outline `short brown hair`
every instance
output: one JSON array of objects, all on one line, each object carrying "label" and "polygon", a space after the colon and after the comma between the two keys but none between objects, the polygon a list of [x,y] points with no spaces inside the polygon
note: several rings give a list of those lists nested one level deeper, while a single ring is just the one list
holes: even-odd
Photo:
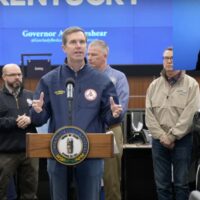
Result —
[{"label": "short brown hair", "polygon": [[173,51],[173,47],[167,47],[164,51],[164,52],[167,51]]},{"label": "short brown hair", "polygon": [[63,34],[62,35],[62,43],[64,46],[67,42],[67,36],[72,33],[79,32],[79,31],[83,33],[85,37],[85,38],[87,42],[87,37],[83,29],[79,27],[75,26],[76,27],[70,27],[64,30]]}]

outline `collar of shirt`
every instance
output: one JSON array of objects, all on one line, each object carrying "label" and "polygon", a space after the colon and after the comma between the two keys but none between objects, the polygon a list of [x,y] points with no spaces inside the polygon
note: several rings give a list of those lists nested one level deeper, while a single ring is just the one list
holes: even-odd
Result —
[{"label": "collar of shirt", "polygon": [[106,72],[110,71],[111,67],[108,65],[107,65],[103,72],[104,73],[108,73]]},{"label": "collar of shirt", "polygon": [[182,72],[180,70],[180,72],[175,75],[176,76],[170,77],[172,78],[167,77],[166,73],[165,72],[165,77],[169,84],[172,86],[180,79],[181,75]]},{"label": "collar of shirt", "polygon": [[72,67],[68,65],[68,66],[72,71],[77,72],[81,70],[81,68],[82,70],[85,65],[84,63],[84,65],[80,67],[78,71],[75,71]]},{"label": "collar of shirt", "polygon": [[9,92],[11,94],[15,97],[17,97],[19,95],[20,91],[21,88],[18,88],[14,90],[7,85],[5,85],[5,86]]},{"label": "collar of shirt", "polygon": [[77,72],[81,70],[87,63],[87,59],[85,57],[84,60],[85,62],[83,66],[82,65],[78,71],[75,71],[72,67],[68,65],[68,63],[67,56],[64,61],[65,65],[67,65],[72,71]]}]

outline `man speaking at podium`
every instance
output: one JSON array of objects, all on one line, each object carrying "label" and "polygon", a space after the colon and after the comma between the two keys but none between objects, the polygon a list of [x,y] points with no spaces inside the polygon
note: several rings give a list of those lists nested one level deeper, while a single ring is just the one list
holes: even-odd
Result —
[{"label": "man speaking at podium", "polygon": [[[121,113],[122,109],[121,105],[116,104],[118,100],[114,85],[109,79],[108,77],[102,74],[88,65],[85,59],[87,39],[83,29],[76,27],[70,27],[63,32],[62,39],[62,48],[67,57],[64,64],[42,77],[37,87],[32,106],[32,120],[39,125],[43,125],[49,118],[49,132],[53,133],[60,128],[64,126],[71,125],[76,126],[89,133],[101,133],[105,132],[105,125],[108,126],[121,122],[122,117]],[[103,173],[103,159],[87,159],[74,167],[77,190],[77,195],[79,200],[99,200],[101,184],[101,180]],[[63,165],[53,159],[48,159],[47,167],[50,179],[51,197],[54,200],[71,200],[68,198],[67,183],[69,167]],[[73,82],[73,100],[71,105],[67,100],[67,96],[72,92],[68,88],[68,79],[73,80],[70,84]]]}]

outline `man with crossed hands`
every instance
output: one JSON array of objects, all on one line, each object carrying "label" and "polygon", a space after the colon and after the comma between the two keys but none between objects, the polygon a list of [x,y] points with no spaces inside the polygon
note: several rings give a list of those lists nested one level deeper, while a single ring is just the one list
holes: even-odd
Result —
[{"label": "man with crossed hands", "polygon": [[37,199],[36,195],[37,191],[38,175],[38,159],[33,159],[27,158],[25,153],[26,141],[26,133],[31,132],[35,133],[36,131],[35,126],[31,123],[31,119],[29,115],[29,106],[28,101],[31,101],[32,97],[32,93],[30,91],[23,89],[22,82],[22,74],[21,70],[19,66],[15,64],[8,64],[3,67],[2,72],[2,77],[4,81],[4,85],[2,90],[0,92],[0,159],[0,200],[7,200],[7,191],[9,183],[13,175],[17,174],[17,178],[19,185],[19,190],[18,199],[34,200]]}]

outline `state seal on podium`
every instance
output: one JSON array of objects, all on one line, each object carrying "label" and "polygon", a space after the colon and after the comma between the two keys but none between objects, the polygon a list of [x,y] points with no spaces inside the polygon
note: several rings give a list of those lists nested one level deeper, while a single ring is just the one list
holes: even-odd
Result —
[{"label": "state seal on podium", "polygon": [[54,158],[60,163],[69,166],[75,165],[80,163],[87,157],[89,150],[89,141],[86,133],[81,129],[77,127],[73,126],[66,126],[57,130],[52,137],[50,146],[51,152]]}]

